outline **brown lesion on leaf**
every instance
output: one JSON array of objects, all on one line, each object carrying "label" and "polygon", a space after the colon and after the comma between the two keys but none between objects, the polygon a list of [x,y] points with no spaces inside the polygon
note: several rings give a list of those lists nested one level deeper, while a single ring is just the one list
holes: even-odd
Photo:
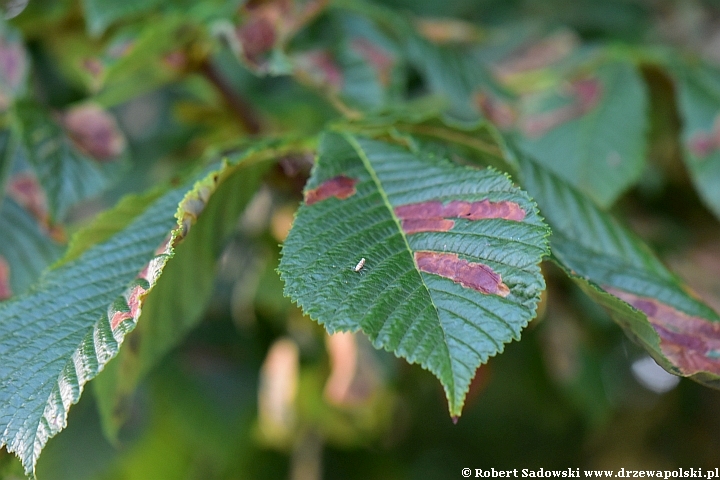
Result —
[{"label": "brown lesion on leaf", "polygon": [[131,319],[138,319],[142,296],[147,292],[142,286],[138,285],[132,288],[128,296],[128,311],[117,311],[113,313],[110,321],[112,330],[115,330],[123,321]]},{"label": "brown lesion on leaf", "polygon": [[13,174],[9,179],[6,191],[8,196],[16,202],[27,211],[37,222],[40,228],[50,236],[55,242],[64,243],[66,240],[66,233],[61,225],[51,223],[46,195],[35,175],[27,171]]},{"label": "brown lesion on leaf", "polygon": [[513,127],[516,122],[518,116],[517,112],[510,103],[488,92],[480,91],[473,94],[473,100],[486,118],[499,128],[503,130],[507,130]]},{"label": "brown lesion on leaf", "polygon": [[602,96],[602,84],[598,78],[585,78],[571,83],[566,94],[569,99],[569,103],[549,111],[528,115],[520,120],[520,128],[526,136],[533,138],[541,137],[550,131],[563,124],[581,117],[594,108],[599,102]]},{"label": "brown lesion on leaf", "polygon": [[127,320],[137,321],[141,313],[141,307],[148,292],[154,285],[162,271],[167,260],[168,256],[172,249],[172,234],[169,234],[158,247],[155,251],[155,257],[147,263],[137,276],[136,281],[137,283],[125,292],[124,297],[127,305],[127,309],[110,311],[108,315],[110,322],[111,329],[114,330],[122,323]]},{"label": "brown lesion on leaf", "polygon": [[310,22],[324,10],[330,0],[310,0],[306,2],[297,2],[290,0],[272,0],[268,1],[250,1],[245,4],[242,10],[245,15],[244,21],[236,28],[235,35],[240,46],[242,55],[250,67],[264,72],[268,66],[268,53],[277,46],[281,47],[298,31]]},{"label": "brown lesion on leaf", "polygon": [[711,154],[719,150],[720,150],[720,114],[715,117],[715,118],[712,128],[708,131],[698,131],[691,135],[687,142],[687,147],[691,154],[701,160],[703,160]]},{"label": "brown lesion on leaf", "polygon": [[4,257],[0,256],[0,301],[8,299],[12,296],[12,291],[10,285],[10,267]]},{"label": "brown lesion on leaf", "polygon": [[85,154],[101,162],[113,160],[124,152],[126,145],[125,139],[118,126],[113,116],[95,104],[85,104],[73,108],[63,113],[60,119],[63,127],[76,148]]},{"label": "brown lesion on leaf", "polygon": [[426,251],[418,251],[414,253],[415,263],[421,271],[445,277],[467,288],[473,289],[484,294],[492,294],[505,297],[510,294],[510,289],[503,282],[500,274],[496,273],[488,266],[481,263],[469,262],[460,258],[457,254]]},{"label": "brown lesion on leaf", "polygon": [[580,45],[580,40],[576,34],[566,30],[554,34],[543,39],[526,42],[510,56],[493,66],[493,73],[504,83],[510,82],[515,77],[539,69],[547,68],[567,58]]},{"label": "brown lesion on leaf", "polygon": [[509,201],[492,202],[484,198],[484,200],[474,202],[455,200],[445,204],[440,201],[428,201],[398,206],[395,211],[402,224],[403,231],[407,234],[432,231],[442,232],[451,230],[455,223],[453,218],[475,221],[486,219],[503,219],[515,221],[522,221],[527,214],[517,203]]},{"label": "brown lesion on leaf", "polygon": [[23,47],[21,43],[17,41],[13,41],[0,37],[0,111],[4,111],[9,105],[12,97],[19,91],[28,70],[28,61]]},{"label": "brown lesion on leaf", "polygon": [[356,193],[355,186],[358,180],[342,175],[327,180],[317,187],[313,189],[306,191],[305,196],[305,202],[308,206],[320,201],[333,197],[343,200],[348,198]]},{"label": "brown lesion on leaf", "polygon": [[662,353],[685,375],[691,375],[701,372],[708,372],[720,376],[720,322],[713,322],[700,317],[691,316],[653,298],[640,296],[611,287],[603,287],[606,291],[628,303],[645,314],[660,338],[660,345]]},{"label": "brown lesion on leaf", "polygon": [[318,49],[304,52],[294,57],[295,63],[294,75],[302,82],[318,87],[324,87],[329,88],[332,93],[337,93],[342,89],[344,82],[343,74],[333,55],[327,50]]},{"label": "brown lesion on leaf", "polygon": [[350,42],[350,47],[362,57],[376,71],[379,80],[382,85],[387,86],[391,83],[392,69],[395,64],[395,60],[391,54],[377,45],[364,38],[355,38]]},{"label": "brown lesion on leaf", "polygon": [[472,23],[461,20],[445,18],[440,19],[432,18],[422,18],[415,21],[418,30],[421,35],[430,41],[437,44],[470,44],[482,41],[486,36],[482,30]]}]

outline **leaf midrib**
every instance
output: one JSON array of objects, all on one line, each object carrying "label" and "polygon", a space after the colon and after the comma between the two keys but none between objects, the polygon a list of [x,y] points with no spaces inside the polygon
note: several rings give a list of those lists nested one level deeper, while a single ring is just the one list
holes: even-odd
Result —
[{"label": "leaf midrib", "polygon": [[455,410],[455,386],[455,374],[452,360],[449,355],[450,349],[447,334],[440,319],[440,314],[438,308],[433,299],[429,288],[425,282],[415,262],[413,249],[410,246],[406,235],[402,228],[399,220],[396,215],[393,207],[386,194],[381,181],[376,174],[369,159],[365,153],[362,147],[354,137],[346,133],[341,133],[342,136],[354,150],[362,162],[366,170],[375,184],[385,205],[394,221],[417,272],[421,282],[427,293],[430,303],[434,309],[448,354],[448,360],[451,376],[451,388],[447,389],[452,392],[453,401],[451,410]]}]

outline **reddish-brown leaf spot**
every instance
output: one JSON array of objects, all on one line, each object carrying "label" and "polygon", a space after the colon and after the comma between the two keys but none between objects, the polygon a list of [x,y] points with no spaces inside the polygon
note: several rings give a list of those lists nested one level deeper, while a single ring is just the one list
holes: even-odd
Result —
[{"label": "reddish-brown leaf spot", "polygon": [[133,318],[137,318],[140,306],[140,297],[147,291],[142,287],[138,285],[131,290],[128,300],[128,306],[130,311],[126,312],[122,311],[116,311],[111,318],[111,329],[114,329],[124,321]]},{"label": "reddish-brown leaf spot", "polygon": [[93,57],[88,57],[82,60],[82,67],[94,80],[98,80],[101,77],[105,70],[103,63],[97,58]]},{"label": "reddish-brown leaf spot", "polygon": [[97,160],[102,161],[111,160],[121,154],[125,148],[125,140],[114,118],[97,105],[87,104],[70,109],[62,117],[62,123],[72,141],[79,150]]},{"label": "reddish-brown leaf spot", "polygon": [[453,220],[440,218],[412,218],[408,219],[402,219],[402,229],[407,234],[412,234],[422,232],[430,232],[428,231],[443,232],[448,231],[452,229],[455,223]]},{"label": "reddish-brown leaf spot", "polygon": [[448,231],[454,226],[454,222],[450,218],[464,219],[474,221],[486,219],[503,219],[517,221],[522,221],[525,217],[525,212],[517,203],[506,201],[492,202],[486,199],[481,201],[472,202],[455,200],[445,204],[440,201],[429,201],[403,205],[396,208],[395,212],[402,222],[402,228],[406,234],[430,231]]},{"label": "reddish-brown leaf spot", "polygon": [[341,175],[324,182],[316,188],[306,192],[305,197],[305,201],[307,205],[311,205],[317,202],[333,197],[343,200],[348,198],[356,193],[355,185],[358,180]]},{"label": "reddish-brown leaf spot", "polygon": [[571,88],[577,104],[581,113],[585,113],[595,107],[598,103],[601,97],[602,91],[602,85],[598,79],[594,78],[589,78],[587,79],[579,80],[573,83]]},{"label": "reddish-brown leaf spot", "polygon": [[40,223],[44,225],[48,223],[48,216],[47,201],[44,193],[37,179],[33,174],[25,172],[15,174],[11,177],[8,183],[7,192],[10,197],[32,214],[35,219]]},{"label": "reddish-brown leaf spot", "polygon": [[685,375],[691,375],[701,372],[709,372],[720,376],[720,322],[712,322],[702,318],[691,316],[653,298],[639,296],[610,287],[605,287],[605,290],[623,300],[644,313],[660,338],[660,346],[663,354]]},{"label": "reddish-brown leaf spot", "polygon": [[186,53],[182,50],[176,50],[166,54],[163,58],[163,64],[175,71],[180,72],[184,71],[188,66],[190,62]]},{"label": "reddish-brown leaf spot", "polygon": [[315,50],[300,54],[295,57],[296,72],[301,78],[313,84],[330,87],[332,90],[337,91],[341,90],[344,81],[342,72],[330,52],[323,50]]},{"label": "reddish-brown leaf spot", "polygon": [[564,31],[541,40],[526,44],[508,58],[500,63],[494,66],[494,70],[501,80],[506,80],[510,77],[529,71],[547,67],[560,61],[570,55],[575,48],[579,45],[579,38],[573,33]]},{"label": "reddish-brown leaf spot", "polygon": [[21,44],[17,42],[10,42],[0,38],[0,84],[8,88],[9,90],[14,91],[19,88],[25,75],[27,67],[27,62],[24,51]]},{"label": "reddish-brown leaf spot", "polygon": [[6,260],[0,255],[0,301],[4,300],[11,297],[12,293],[10,285],[10,268]]},{"label": "reddish-brown leaf spot", "polygon": [[426,38],[432,42],[441,44],[450,43],[473,43],[483,40],[483,32],[476,26],[469,22],[453,19],[436,19],[418,19],[416,22],[419,32]]},{"label": "reddish-brown leaf spot", "polygon": [[702,160],[720,148],[720,114],[715,117],[713,126],[710,131],[704,131],[696,132],[688,141],[688,148],[692,154]]},{"label": "reddish-brown leaf spot", "polygon": [[568,94],[571,102],[555,109],[535,114],[529,115],[522,119],[520,127],[524,134],[529,137],[538,137],[542,136],[551,130],[563,124],[578,118],[582,116],[594,108],[599,102],[602,95],[602,86],[598,79],[583,79],[573,83]]},{"label": "reddish-brown leaf spot", "polygon": [[27,172],[21,172],[12,176],[8,182],[7,191],[8,196],[30,213],[37,222],[41,229],[45,231],[52,239],[59,243],[63,243],[67,241],[65,229],[60,225],[51,223],[48,211],[46,196],[36,177],[32,174]]},{"label": "reddish-brown leaf spot", "polygon": [[367,40],[362,38],[357,38],[352,40],[351,47],[354,50],[374,68],[378,75],[380,82],[384,85],[389,85],[391,80],[391,74],[395,61],[389,53],[378,46]]},{"label": "reddish-brown leaf spot", "polygon": [[715,140],[712,136],[704,132],[698,132],[689,139],[688,144],[688,148],[691,154],[701,159],[705,158],[717,148]]},{"label": "reddish-brown leaf spot", "polygon": [[272,19],[268,16],[259,16],[251,18],[244,24],[237,29],[236,35],[242,46],[243,54],[248,61],[255,65],[260,64],[260,57],[274,46],[276,39],[275,25]]},{"label": "reddish-brown leaf spot", "polygon": [[510,292],[509,288],[503,283],[500,275],[484,264],[471,262],[459,258],[458,254],[427,251],[419,251],[414,253],[416,264],[421,271],[445,277],[465,287],[470,288],[485,294],[494,294],[506,297]]},{"label": "reddish-brown leaf spot", "polygon": [[490,94],[483,92],[479,92],[474,95],[475,104],[476,103],[485,117],[498,127],[502,129],[509,129],[515,124],[517,117],[517,112],[506,102]]}]

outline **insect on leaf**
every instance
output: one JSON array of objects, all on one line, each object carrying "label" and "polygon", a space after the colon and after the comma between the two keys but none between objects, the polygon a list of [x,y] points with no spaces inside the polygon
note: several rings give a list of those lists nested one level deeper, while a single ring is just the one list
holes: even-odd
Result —
[{"label": "insect on leaf", "polygon": [[533,317],[544,283],[537,264],[546,253],[548,229],[538,215],[533,201],[504,175],[490,169],[479,170],[456,165],[420,152],[411,152],[399,146],[355,136],[331,133],[322,137],[318,160],[306,189],[306,197],[283,248],[280,272],[286,284],[286,293],[330,332],[363,330],[377,348],[384,348],[433,372],[444,386],[451,416],[460,416],[468,386],[479,366],[504,349],[504,344],[519,337],[521,331]]}]

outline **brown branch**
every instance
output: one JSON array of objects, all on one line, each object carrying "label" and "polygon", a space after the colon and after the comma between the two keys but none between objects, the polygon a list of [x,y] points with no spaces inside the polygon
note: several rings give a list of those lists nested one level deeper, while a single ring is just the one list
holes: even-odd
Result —
[{"label": "brown branch", "polygon": [[232,88],[215,68],[207,58],[200,65],[198,70],[220,93],[230,109],[235,115],[245,130],[251,134],[256,134],[260,132],[260,120],[255,110],[237,91]]}]

